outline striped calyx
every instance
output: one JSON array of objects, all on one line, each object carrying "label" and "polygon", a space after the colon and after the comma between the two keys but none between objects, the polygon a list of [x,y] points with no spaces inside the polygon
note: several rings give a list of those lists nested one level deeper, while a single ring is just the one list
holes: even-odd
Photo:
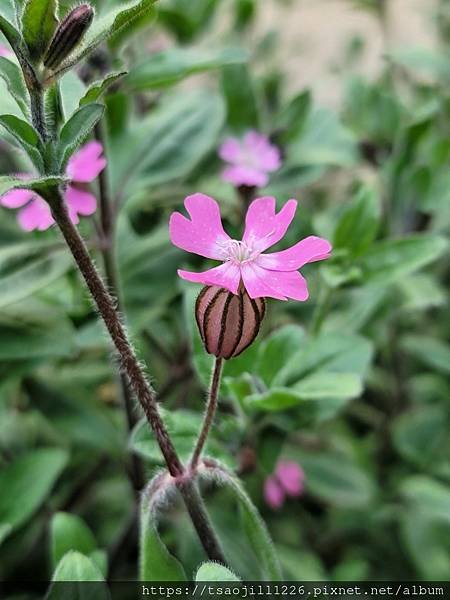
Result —
[{"label": "striped calyx", "polygon": [[93,21],[94,15],[94,11],[93,7],[87,4],[81,4],[69,12],[60,24],[57,29],[44,58],[44,66],[48,69],[55,70],[70,54],[80,42]]},{"label": "striped calyx", "polygon": [[219,358],[229,359],[238,356],[253,342],[259,331],[265,312],[265,302],[264,298],[251,299],[245,289],[239,289],[238,293],[234,294],[223,288],[216,286],[206,286],[201,290],[196,303],[196,318],[201,337],[207,352]]}]

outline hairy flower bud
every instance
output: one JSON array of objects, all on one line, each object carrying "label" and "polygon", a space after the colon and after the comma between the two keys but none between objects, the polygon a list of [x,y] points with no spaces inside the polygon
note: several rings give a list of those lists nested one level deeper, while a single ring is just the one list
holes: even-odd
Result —
[{"label": "hairy flower bud", "polygon": [[238,356],[242,352],[253,342],[259,331],[265,312],[265,302],[264,298],[251,299],[245,289],[239,289],[237,295],[217,286],[205,286],[199,295],[196,304],[196,318],[199,331],[207,352],[219,358],[227,359]]},{"label": "hairy flower bud", "polygon": [[44,66],[49,69],[53,70],[58,67],[65,58],[69,55],[82,39],[85,33],[90,26],[94,16],[94,10],[89,4],[81,4],[68,13],[57,29],[44,58]]}]

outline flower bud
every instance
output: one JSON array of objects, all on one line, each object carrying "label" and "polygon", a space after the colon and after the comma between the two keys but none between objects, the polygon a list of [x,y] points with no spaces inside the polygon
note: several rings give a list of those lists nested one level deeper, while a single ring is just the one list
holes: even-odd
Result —
[{"label": "flower bud", "polygon": [[69,12],[60,24],[56,31],[44,58],[44,66],[49,69],[55,70],[62,62],[74,49],[82,39],[85,33],[90,26],[94,16],[94,8],[87,4],[81,4]]},{"label": "flower bud", "polygon": [[196,304],[196,318],[201,337],[207,352],[219,358],[227,359],[238,356],[253,342],[257,335],[265,313],[265,302],[264,298],[251,299],[245,289],[239,289],[237,295],[217,286],[205,286],[199,295]]}]

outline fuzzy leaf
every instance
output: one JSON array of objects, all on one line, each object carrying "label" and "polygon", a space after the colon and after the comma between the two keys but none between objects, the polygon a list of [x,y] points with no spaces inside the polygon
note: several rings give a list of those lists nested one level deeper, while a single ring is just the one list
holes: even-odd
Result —
[{"label": "fuzzy leaf", "polygon": [[156,512],[157,492],[151,491],[152,487],[160,476],[157,475],[148,486],[142,497],[141,505],[140,544],[140,579],[143,581],[186,581],[186,575],[180,562],[173,556],[169,552],[160,537],[157,529]]},{"label": "fuzzy leaf", "polygon": [[41,155],[39,151],[40,142],[39,135],[31,125],[25,121],[13,115],[0,115],[0,126],[4,127],[8,132],[18,143],[24,150],[38,170],[42,170],[43,166]]},{"label": "fuzzy leaf", "polygon": [[28,0],[24,7],[22,18],[22,31],[31,57],[35,60],[40,59],[46,50],[52,38],[58,23],[56,16],[57,8],[57,0]]},{"label": "fuzzy leaf", "polygon": [[133,68],[127,77],[127,85],[132,89],[140,90],[155,89],[173,84],[192,74],[198,73],[220,68],[227,65],[245,62],[246,54],[241,50],[234,48],[225,49],[218,51],[202,51],[192,48],[174,48],[150,56],[142,63]]},{"label": "fuzzy leaf", "polygon": [[108,87],[127,74],[126,72],[120,72],[116,73],[112,73],[107,76],[102,80],[92,83],[86,91],[82,98],[80,99],[79,104],[80,107],[90,103],[97,102],[106,91]]},{"label": "fuzzy leaf", "polygon": [[17,65],[13,62],[4,57],[0,57],[0,75],[6,83],[9,92],[17,103],[25,117],[28,118],[28,106],[27,93],[21,71]]},{"label": "fuzzy leaf", "polygon": [[60,137],[59,151],[61,158],[61,169],[65,167],[70,157],[88,137],[94,127],[103,115],[104,109],[103,105],[93,103],[83,106],[74,113],[61,130]]},{"label": "fuzzy leaf", "polygon": [[199,568],[195,576],[195,581],[197,582],[210,581],[208,582],[221,581],[221,582],[228,581],[240,581],[238,577],[230,570],[224,566],[218,563],[212,562],[204,562]]}]

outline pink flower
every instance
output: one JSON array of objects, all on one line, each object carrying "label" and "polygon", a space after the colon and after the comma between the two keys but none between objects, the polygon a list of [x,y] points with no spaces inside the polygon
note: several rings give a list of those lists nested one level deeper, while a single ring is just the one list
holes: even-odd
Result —
[{"label": "pink flower", "polygon": [[207,285],[216,285],[237,294],[241,281],[252,299],[263,297],[270,297],[282,300],[292,299],[304,301],[309,297],[306,280],[299,274],[298,269],[308,263],[328,258],[332,245],[327,241],[318,237],[310,236],[284,251],[267,254],[263,252],[282,239],[295,215],[297,204],[296,200],[289,200],[277,214],[274,197],[265,197],[254,200],[247,210],[245,230],[242,241],[231,239],[223,229],[219,207],[214,199],[199,193],[185,198],[185,206],[191,218],[190,220],[177,212],[173,213],[170,220],[170,237],[173,244],[186,251],[208,258],[223,261],[222,265],[200,273],[179,270],[178,274],[182,279]]},{"label": "pink flower", "polygon": [[242,141],[235,138],[228,138],[222,145],[219,150],[219,156],[226,162],[231,164],[222,172],[222,178],[237,187],[241,186],[260,187],[267,185],[269,178],[268,174],[279,169],[281,165],[281,157],[279,149],[276,146],[272,145],[267,137],[255,131],[249,131],[244,137]]},{"label": "pink flower", "polygon": [[[93,181],[106,166],[106,159],[102,156],[103,150],[102,146],[99,142],[93,141],[88,143],[72,156],[67,165],[66,174],[71,180],[65,193],[65,198],[71,220],[74,224],[78,224],[80,215],[85,216],[92,215],[96,209],[96,197],[85,189],[85,184]],[[9,192],[0,198],[0,204],[11,209],[20,208],[18,215],[18,221],[22,229],[26,231],[38,230],[40,231],[48,229],[54,222],[49,206],[39,195],[32,191],[24,189],[16,189]],[[31,176],[27,174],[22,176],[25,180]]]},{"label": "pink flower", "polygon": [[5,46],[1,44],[0,45],[0,57],[4,57],[8,58],[12,56],[12,52]]},{"label": "pink flower", "polygon": [[304,489],[304,473],[301,467],[296,463],[292,461],[280,461],[277,465],[274,473],[266,479],[264,486],[264,497],[267,504],[275,510],[281,508],[285,501],[286,497],[299,497],[302,493]]}]

